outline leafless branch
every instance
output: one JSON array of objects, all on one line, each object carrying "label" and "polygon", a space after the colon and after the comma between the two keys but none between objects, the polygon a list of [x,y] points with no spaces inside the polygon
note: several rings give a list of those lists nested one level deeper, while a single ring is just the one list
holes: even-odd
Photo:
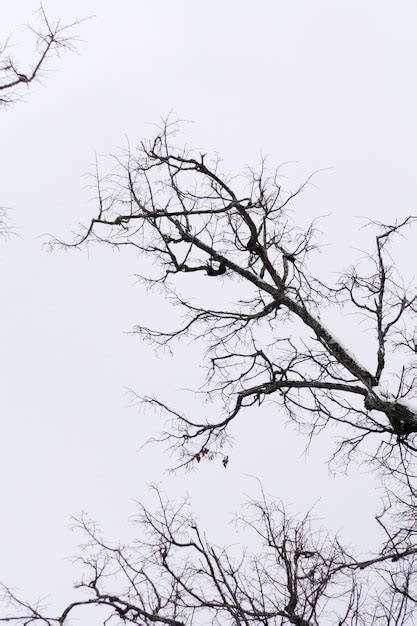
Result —
[{"label": "leafless branch", "polygon": [[35,40],[35,53],[33,63],[22,65],[11,52],[11,42],[9,38],[0,48],[0,105],[9,105],[17,101],[24,95],[24,91],[33,83],[40,80],[44,75],[48,59],[54,56],[59,56],[61,52],[69,50],[74,52],[76,41],[74,34],[74,28],[83,20],[77,20],[70,24],[63,24],[58,20],[52,23],[46,14],[42,4],[39,10],[38,25],[29,25],[28,28]]}]

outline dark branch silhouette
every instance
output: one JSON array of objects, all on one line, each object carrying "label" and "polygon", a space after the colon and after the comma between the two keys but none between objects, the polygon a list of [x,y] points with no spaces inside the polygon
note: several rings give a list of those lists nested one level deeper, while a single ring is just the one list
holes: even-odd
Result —
[{"label": "dark branch silhouette", "polygon": [[[119,170],[106,179],[95,175],[98,206],[94,219],[71,247],[97,241],[116,248],[131,247],[152,261],[153,275],[143,277],[147,284],[158,288],[183,311],[186,320],[176,328],[159,330],[138,325],[134,331],[157,346],[167,346],[188,336],[206,345],[208,371],[205,392],[212,398],[221,400],[218,419],[184,415],[159,398],[140,398],[147,405],[161,410],[170,421],[160,440],[170,442],[180,457],[180,465],[193,466],[207,459],[220,459],[226,469],[230,457],[224,452],[230,423],[238,423],[240,413],[271,398],[277,402],[277,415],[284,415],[311,438],[332,425],[340,437],[332,459],[347,466],[354,454],[362,452],[373,471],[379,474],[386,491],[382,508],[375,519],[383,541],[364,558],[315,526],[309,515],[300,520],[289,516],[282,504],[262,498],[250,503],[238,521],[258,540],[254,551],[242,546],[218,547],[210,542],[185,505],[175,506],[158,493],[159,503],[155,513],[141,506],[138,521],[141,532],[133,545],[107,543],[95,524],[82,517],[77,523],[88,539],[79,556],[86,574],[77,586],[83,596],[67,605],[59,616],[47,617],[42,609],[21,600],[7,587],[3,594],[10,607],[0,621],[21,624],[64,624],[87,604],[105,610],[104,622],[143,624],[274,624],[359,626],[385,624],[411,625],[416,622],[416,591],[417,519],[415,463],[417,423],[416,378],[416,292],[405,288],[391,256],[392,243],[415,225],[416,215],[388,224],[375,224],[374,248],[359,265],[351,267],[332,284],[311,270],[311,256],[318,246],[315,222],[303,228],[291,217],[290,209],[309,181],[292,192],[284,192],[278,172],[269,173],[264,162],[259,172],[250,169],[241,177],[222,174],[219,162],[174,147],[176,127],[167,122],[152,141],[142,143],[137,153],[119,161]],[[347,323],[346,313],[356,312],[368,321],[367,333],[362,334],[374,361],[365,366],[324,322],[330,311]],[[202,305],[196,304],[197,295],[185,274],[201,280]],[[254,419],[253,445],[265,435]],[[227,300],[234,298],[233,304],[224,304],[224,288],[234,283]]]},{"label": "dark branch silhouette", "polygon": [[136,522],[139,527],[139,537],[130,545],[107,542],[95,524],[83,516],[75,522],[85,538],[79,561],[85,571],[82,580],[74,586],[83,597],[68,604],[58,616],[49,616],[37,606],[22,601],[8,588],[3,589],[4,597],[9,603],[9,611],[0,621],[19,624],[35,624],[62,625],[82,614],[82,609],[88,606],[100,607],[103,623],[147,625],[154,623],[181,626],[188,624],[250,625],[254,624],[311,626],[333,624],[344,625],[413,624],[417,599],[415,592],[417,548],[390,549],[378,556],[364,560],[355,558],[338,540],[315,528],[309,515],[299,520],[290,517],[280,502],[267,502],[264,496],[259,500],[249,502],[237,520],[238,530],[252,535],[257,551],[240,546],[220,547],[211,543],[191,515],[186,501],[175,507],[156,490],[159,502],[156,513],[140,506]]},{"label": "dark branch silhouette", "polygon": [[[309,271],[310,256],[318,247],[315,223],[303,229],[290,219],[289,208],[308,182],[289,194],[282,189],[278,172],[269,173],[264,163],[260,172],[249,170],[243,177],[222,176],[219,163],[172,146],[176,128],[167,122],[152,141],[142,144],[137,154],[128,154],[113,180],[97,180],[99,206],[97,215],[75,245],[97,241],[116,247],[131,246],[153,260],[162,273],[144,280],[163,289],[169,298],[182,308],[187,320],[183,326],[172,330],[151,329],[138,325],[134,331],[158,345],[166,345],[187,335],[206,342],[209,358],[207,393],[224,400],[224,411],[217,422],[183,416],[172,409],[168,411],[177,426],[164,435],[181,449],[184,463],[192,463],[199,451],[207,447],[215,455],[231,421],[244,409],[273,396],[288,416],[311,435],[321,431],[327,424],[340,424],[341,450],[349,456],[366,439],[375,442],[378,458],[396,456],[400,447],[406,458],[415,451],[417,422],[415,341],[413,324],[417,308],[416,294],[403,288],[389,254],[390,242],[415,224],[415,215],[388,225],[376,224],[375,250],[369,253],[366,268],[353,267],[332,285]],[[191,304],[189,297],[181,295],[181,275],[190,273],[219,278],[219,295],[226,279],[239,287],[243,296],[226,309]],[[375,356],[375,364],[367,368],[322,320],[332,307],[337,315],[356,312],[368,319],[370,329],[365,338]],[[388,354],[394,350],[401,360],[400,371],[393,370]],[[147,398],[149,404],[168,409],[162,399]]]},{"label": "dark branch silhouette", "polygon": [[9,105],[14,103],[22,97],[29,86],[43,77],[48,59],[54,56],[59,56],[61,52],[67,50],[74,51],[74,46],[76,42],[73,32],[75,26],[81,23],[81,19],[69,24],[61,24],[60,20],[51,23],[42,6],[39,10],[39,24],[28,27],[35,40],[34,48],[35,50],[34,59],[30,65],[27,61],[23,64],[16,59],[10,52],[10,38],[0,47],[0,105]]}]

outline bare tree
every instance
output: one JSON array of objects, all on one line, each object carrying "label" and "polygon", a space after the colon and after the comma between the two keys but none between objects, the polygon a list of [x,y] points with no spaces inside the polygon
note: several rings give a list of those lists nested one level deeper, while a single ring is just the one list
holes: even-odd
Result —
[{"label": "bare tree", "polygon": [[[291,206],[309,182],[289,193],[283,190],[278,172],[247,170],[241,177],[222,174],[219,161],[175,147],[176,126],[166,122],[153,140],[142,143],[137,154],[129,152],[109,178],[96,175],[98,211],[73,247],[96,241],[118,248],[129,246],[154,262],[155,275],[143,277],[148,286],[161,290],[184,313],[185,322],[175,329],[152,329],[138,325],[134,331],[158,346],[171,346],[188,335],[206,344],[207,374],[205,393],[221,400],[222,411],[217,420],[184,415],[160,398],[143,398],[147,406],[155,407],[167,414],[167,426],[160,439],[173,445],[182,466],[192,466],[206,459],[220,459],[226,468],[228,459],[226,446],[229,427],[244,410],[272,399],[279,406],[278,410],[310,438],[331,425],[338,429],[339,443],[332,457],[348,464],[354,454],[364,453],[368,462],[379,471],[387,491],[382,510],[375,519],[385,538],[380,547],[364,560],[314,526],[309,516],[301,520],[292,519],[278,502],[252,501],[239,521],[252,530],[260,543],[257,551],[213,546],[183,505],[175,507],[160,496],[156,514],[142,507],[138,520],[144,534],[131,547],[105,542],[96,526],[83,517],[77,522],[88,538],[81,559],[86,574],[78,587],[87,594],[67,606],[59,617],[45,617],[45,612],[22,601],[9,589],[3,590],[11,607],[3,622],[63,624],[79,606],[98,605],[106,612],[102,622],[188,624],[294,624],[302,626],[321,624],[414,624],[416,617],[416,515],[415,460],[417,427],[415,315],[417,311],[416,293],[404,287],[390,252],[391,244],[413,226],[417,218],[413,215],[387,224],[375,224],[375,247],[359,265],[353,266],[333,283],[311,271],[311,256],[318,244],[315,221],[301,229],[291,217]],[[323,321],[330,307],[334,316],[354,311],[366,319],[368,330],[364,337],[375,358],[372,367],[366,367]],[[212,277],[220,287],[233,280],[235,304],[221,307],[221,292],[204,294],[201,306],[193,301],[187,276]]]},{"label": "bare tree", "polygon": [[21,98],[30,85],[44,77],[48,59],[53,56],[59,56],[62,51],[69,50],[74,50],[75,39],[73,33],[73,27],[80,23],[80,19],[71,24],[63,24],[58,20],[52,23],[48,18],[42,6],[39,10],[39,20],[37,25],[29,25],[28,28],[34,38],[34,59],[29,65],[26,61],[24,65],[10,52],[11,45],[10,38],[0,45],[0,105],[11,105]]},{"label": "bare tree", "polygon": [[141,625],[154,623],[182,626],[188,624],[240,625],[263,624],[310,626],[321,624],[344,625],[414,624],[416,601],[416,547],[399,550],[393,549],[367,560],[357,560],[334,538],[315,530],[309,515],[300,520],[291,519],[279,502],[267,503],[265,497],[249,503],[237,523],[252,533],[256,541],[255,551],[249,551],[242,546],[219,547],[211,544],[190,513],[187,502],[174,506],[158,493],[159,505],[156,514],[140,506],[136,523],[140,528],[139,539],[130,545],[107,542],[96,525],[83,516],[75,522],[86,538],[79,560],[85,572],[81,581],[75,586],[81,596],[67,605],[58,616],[49,616],[42,607],[20,600],[13,590],[3,586],[3,596],[6,607],[0,621],[21,624],[65,624],[88,608],[99,609],[100,623],[131,624]]},{"label": "bare tree", "polygon": [[[288,209],[309,181],[290,194],[283,191],[278,172],[268,173],[264,165],[259,172],[248,170],[243,177],[222,176],[219,161],[209,163],[204,155],[195,155],[170,145],[176,130],[167,123],[151,142],[142,144],[138,154],[128,154],[110,188],[98,178],[98,213],[75,246],[98,240],[114,247],[130,246],[159,264],[160,275],[143,278],[149,286],[158,287],[187,317],[183,326],[170,330],[151,329],[138,325],[134,331],[155,344],[165,346],[188,335],[206,342],[208,363],[207,394],[221,396],[225,410],[216,422],[181,415],[158,398],[146,401],[167,411],[174,425],[164,436],[179,448],[185,465],[217,453],[224,442],[228,427],[243,409],[273,397],[291,419],[312,436],[331,423],[340,425],[341,442],[339,451],[348,456],[368,439],[377,443],[374,457],[386,466],[400,458],[404,467],[416,452],[417,413],[415,377],[417,344],[414,331],[417,302],[415,291],[405,289],[390,257],[390,243],[417,220],[413,215],[388,225],[376,224],[375,250],[367,255],[367,263],[349,270],[334,284],[328,284],[309,270],[310,255],[317,247],[315,222],[303,229],[293,223]],[[369,349],[374,352],[375,366],[367,369],[321,320],[331,306],[335,311],[359,313],[368,320]],[[223,286],[225,280],[233,280],[241,297],[227,309],[191,304],[190,297],[179,293],[181,283],[188,288],[183,276],[190,273],[213,277]],[[393,371],[393,350],[401,367]]]}]

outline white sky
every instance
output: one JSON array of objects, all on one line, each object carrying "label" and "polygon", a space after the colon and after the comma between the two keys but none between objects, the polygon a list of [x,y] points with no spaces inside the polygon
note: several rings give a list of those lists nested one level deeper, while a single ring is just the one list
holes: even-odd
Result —
[{"label": "white sky", "polygon": [[[322,226],[327,244],[319,261],[324,272],[348,265],[359,254],[353,249],[370,243],[370,232],[358,232],[360,215],[388,221],[415,212],[416,115],[417,103],[415,76],[417,7],[414,2],[301,0],[177,2],[73,0],[43,3],[48,15],[70,21],[76,17],[97,16],[79,27],[78,53],[53,63],[43,86],[35,86],[23,103],[0,113],[0,204],[10,207],[20,236],[2,244],[0,251],[2,281],[0,474],[2,513],[0,517],[0,578],[33,598],[48,596],[71,601],[72,565],[63,559],[74,552],[77,538],[68,531],[69,516],[83,510],[100,520],[110,536],[124,538],[135,500],[148,499],[148,483],[157,481],[172,498],[189,492],[202,525],[219,541],[233,536],[231,527],[223,527],[248,494],[258,493],[252,474],[262,481],[266,490],[303,512],[317,501],[316,514],[325,526],[364,547],[373,535],[372,517],[380,495],[370,475],[330,476],[325,462],[331,451],[326,438],[318,441],[308,456],[303,456],[304,441],[283,425],[284,417],[272,409],[245,415],[235,427],[236,442],[226,471],[218,464],[202,464],[195,473],[167,475],[165,471],[174,461],[158,446],[139,448],[163,423],[129,406],[126,387],[148,395],[162,390],[167,401],[182,406],[189,400],[182,389],[199,385],[198,354],[186,345],[173,356],[156,358],[151,349],[125,333],[138,321],[173,322],[173,312],[156,297],[149,297],[131,276],[140,269],[136,257],[96,248],[87,253],[47,253],[42,246],[44,232],[68,239],[81,221],[86,224],[94,209],[84,176],[97,154],[113,153],[129,139],[132,145],[152,132],[152,124],[172,110],[181,118],[195,121],[184,129],[184,142],[205,152],[219,152],[227,169],[237,170],[267,154],[271,163],[297,162],[286,170],[290,186],[312,171],[327,167],[300,204],[301,218],[330,214]],[[13,41],[23,60],[30,54],[28,35],[23,28],[38,6],[37,1],[2,2],[0,39],[14,32]],[[357,322],[333,320],[347,345]],[[414,253],[415,241],[409,241],[400,253],[404,267]],[[370,357],[362,337],[356,336],[363,361]]]}]

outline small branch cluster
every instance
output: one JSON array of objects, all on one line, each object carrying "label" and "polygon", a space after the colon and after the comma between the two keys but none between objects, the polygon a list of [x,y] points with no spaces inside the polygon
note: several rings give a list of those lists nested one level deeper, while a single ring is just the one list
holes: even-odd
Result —
[{"label": "small branch cluster", "polygon": [[22,88],[26,88],[32,83],[38,81],[44,76],[47,60],[54,55],[58,55],[65,50],[74,50],[75,39],[72,33],[73,27],[81,22],[77,21],[71,24],[63,25],[60,21],[50,22],[42,6],[39,10],[39,25],[35,26],[29,24],[28,28],[35,38],[35,58],[31,65],[23,65],[10,53],[10,39],[0,46],[0,105],[11,105],[23,96]]}]

